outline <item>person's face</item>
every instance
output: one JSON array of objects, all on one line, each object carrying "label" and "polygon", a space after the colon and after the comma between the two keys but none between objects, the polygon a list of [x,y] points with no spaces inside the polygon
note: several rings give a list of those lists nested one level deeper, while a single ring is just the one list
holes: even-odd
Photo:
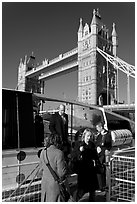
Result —
[{"label": "person's face", "polygon": [[85,135],[84,140],[86,144],[88,144],[90,140],[91,136],[91,133],[90,132],[86,132]]},{"label": "person's face", "polygon": [[59,111],[60,115],[63,115],[65,112],[65,106],[61,105],[60,104]]},{"label": "person's face", "polygon": [[102,124],[98,124],[96,125],[96,129],[99,133],[100,132],[103,130]]}]

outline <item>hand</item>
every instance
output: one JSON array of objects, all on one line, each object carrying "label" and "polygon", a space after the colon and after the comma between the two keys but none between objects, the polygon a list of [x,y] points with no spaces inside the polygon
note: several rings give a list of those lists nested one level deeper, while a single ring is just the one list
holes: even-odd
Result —
[{"label": "hand", "polygon": [[101,151],[101,149],[98,145],[97,149],[97,153],[100,153]]},{"label": "hand", "polygon": [[95,160],[91,160],[93,161],[94,168],[96,165],[96,164]]},{"label": "hand", "polygon": [[70,159],[71,158],[71,154],[68,154],[68,158]]},{"label": "hand", "polygon": [[84,149],[84,147],[82,145],[80,148],[81,153]]}]

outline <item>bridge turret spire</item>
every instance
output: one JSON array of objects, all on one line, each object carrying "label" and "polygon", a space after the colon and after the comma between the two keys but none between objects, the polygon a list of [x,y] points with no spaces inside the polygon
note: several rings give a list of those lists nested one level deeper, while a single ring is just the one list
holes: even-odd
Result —
[{"label": "bridge turret spire", "polygon": [[91,27],[93,24],[97,24],[96,15],[96,10],[94,8],[93,13],[93,17],[91,23]]},{"label": "bridge turret spire", "polygon": [[22,59],[23,58],[20,58],[19,67],[23,64]]},{"label": "bridge turret spire", "polygon": [[112,37],[117,37],[116,28],[115,23],[114,22],[113,24]]},{"label": "bridge turret spire", "polygon": [[98,9],[94,9],[93,12],[93,17],[91,22],[91,26],[94,24],[98,24],[100,19],[101,19],[101,15],[99,13],[99,9],[97,8]]},{"label": "bridge turret spire", "polygon": [[113,55],[116,56],[118,43],[117,39],[117,35],[115,25],[115,23],[113,23],[112,37],[113,53]]},{"label": "bridge turret spire", "polygon": [[25,55],[24,64],[25,66],[27,63],[27,55]]},{"label": "bridge turret spire", "polygon": [[82,32],[83,30],[82,22],[82,18],[80,18],[80,23],[78,32]]},{"label": "bridge turret spire", "polygon": [[81,38],[83,37],[83,31],[82,18],[80,18],[80,23],[78,33],[78,41],[82,39]]}]

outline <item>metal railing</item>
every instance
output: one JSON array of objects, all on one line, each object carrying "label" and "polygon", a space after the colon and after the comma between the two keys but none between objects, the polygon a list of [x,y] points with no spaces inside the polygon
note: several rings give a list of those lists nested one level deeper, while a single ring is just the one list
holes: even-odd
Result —
[{"label": "metal railing", "polygon": [[135,201],[135,148],[133,147],[129,147],[131,148],[121,149],[123,150],[113,152],[112,156],[108,154],[106,174],[107,182],[107,188],[106,201],[109,202],[121,202],[119,201],[126,202],[131,202]]},{"label": "metal railing", "polygon": [[[17,187],[13,187],[6,189],[2,191],[2,201],[5,202],[20,202],[33,201],[40,200],[41,180],[41,179],[38,174],[39,174],[40,170],[39,163],[37,162],[31,162],[33,163],[28,163],[12,165],[3,166],[3,169],[7,168],[9,169],[15,167],[27,167],[27,166],[36,164],[36,165],[31,172],[30,170],[29,172],[30,168],[28,168],[29,173],[28,171],[27,173],[27,169],[25,172],[23,172],[26,177],[25,178]],[[8,176],[12,176],[12,174],[10,171]],[[40,196],[37,196],[38,195]]]},{"label": "metal railing", "polygon": [[[116,201],[125,201],[129,202],[134,201],[135,195],[135,148],[133,147],[123,149],[109,152],[110,151],[106,151],[106,164],[105,162],[106,170],[106,189],[105,187],[106,200],[107,202]],[[30,162],[32,163],[28,163],[12,165],[3,166],[3,175],[4,173],[4,169],[11,169],[14,167],[29,167],[22,170],[24,170],[25,179],[22,180],[18,185],[18,186],[11,187],[2,191],[2,201],[5,202],[39,202],[41,198],[41,183],[42,173],[38,162]],[[74,175],[70,175],[69,182],[70,187],[76,185],[77,181],[77,176],[76,174]],[[8,175],[13,176],[12,172],[10,170]],[[30,165],[32,165],[32,169],[31,170]],[[7,176],[7,170],[6,172],[5,170],[6,174]],[[14,174],[15,176],[15,171]]]}]

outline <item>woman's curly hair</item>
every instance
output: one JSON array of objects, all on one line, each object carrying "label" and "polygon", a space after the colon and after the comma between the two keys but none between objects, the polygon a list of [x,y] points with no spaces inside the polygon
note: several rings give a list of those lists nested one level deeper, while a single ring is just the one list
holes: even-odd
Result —
[{"label": "woman's curly hair", "polygon": [[[52,132],[49,136],[44,139],[44,145],[47,149],[50,145],[55,145],[58,149],[62,149],[62,147],[63,145],[61,136],[57,135],[59,134],[52,134]],[[40,156],[42,149],[40,149],[37,154],[40,159]]]},{"label": "woman's curly hair", "polygon": [[63,145],[62,139],[60,135],[51,133],[48,137],[46,141],[46,142],[45,146],[48,147],[51,145],[55,145],[57,148],[61,149],[62,147],[62,143]]}]

